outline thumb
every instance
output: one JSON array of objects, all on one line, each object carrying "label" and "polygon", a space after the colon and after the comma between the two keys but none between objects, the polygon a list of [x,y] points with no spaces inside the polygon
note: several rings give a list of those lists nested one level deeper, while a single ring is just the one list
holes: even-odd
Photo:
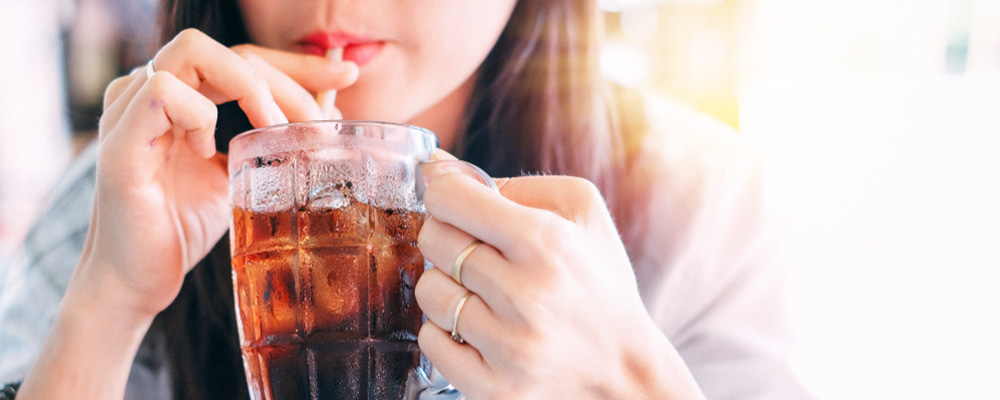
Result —
[{"label": "thumb", "polygon": [[456,159],[455,157],[442,150],[437,150],[431,158],[436,161],[422,162],[417,166],[415,181],[417,198],[422,202],[424,192],[429,184],[437,178],[444,175],[452,173],[459,173],[473,178],[479,182],[499,193],[499,191],[493,179],[485,172],[474,164]]}]

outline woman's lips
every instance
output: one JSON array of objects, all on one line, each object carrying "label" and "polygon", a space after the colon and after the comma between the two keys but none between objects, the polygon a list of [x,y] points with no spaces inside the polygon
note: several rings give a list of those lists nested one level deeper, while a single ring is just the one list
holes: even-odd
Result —
[{"label": "woman's lips", "polygon": [[315,32],[301,39],[298,44],[302,47],[303,51],[309,54],[324,56],[328,49],[340,47],[344,48],[343,61],[353,61],[360,67],[365,65],[377,56],[385,45],[384,41],[377,40],[359,37],[343,32]]}]

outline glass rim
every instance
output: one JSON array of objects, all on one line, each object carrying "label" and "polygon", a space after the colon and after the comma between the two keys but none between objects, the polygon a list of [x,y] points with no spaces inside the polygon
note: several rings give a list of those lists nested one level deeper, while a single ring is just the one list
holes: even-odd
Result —
[{"label": "glass rim", "polygon": [[[419,134],[424,141],[429,140],[433,143],[435,148],[440,144],[437,135],[427,128],[401,123],[371,120],[311,120],[309,121],[292,122],[266,126],[245,131],[233,137],[230,141],[230,148],[234,142],[246,140],[251,137],[264,132],[299,126],[341,124],[356,126],[379,127],[389,127],[398,128]],[[345,130],[338,130],[339,134]]]}]

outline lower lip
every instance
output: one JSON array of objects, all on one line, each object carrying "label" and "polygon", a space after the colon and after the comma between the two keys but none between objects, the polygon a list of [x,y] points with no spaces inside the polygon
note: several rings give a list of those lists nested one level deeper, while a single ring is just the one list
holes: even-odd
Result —
[{"label": "lower lip", "polygon": [[[360,67],[366,65],[378,55],[383,48],[385,44],[384,42],[371,42],[367,43],[353,44],[344,47],[343,60],[353,62]],[[310,44],[304,44],[305,53],[322,56],[325,56],[327,48]]]}]

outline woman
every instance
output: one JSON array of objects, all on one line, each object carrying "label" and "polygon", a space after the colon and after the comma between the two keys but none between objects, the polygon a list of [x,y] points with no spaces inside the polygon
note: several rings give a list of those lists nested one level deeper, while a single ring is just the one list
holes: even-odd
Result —
[{"label": "woman", "polygon": [[[323,118],[312,94],[337,89],[339,113],[345,118],[404,122],[429,128],[438,134],[441,147],[497,176],[546,175],[498,180],[501,196],[494,195],[466,176],[431,167],[424,201],[432,217],[420,232],[420,249],[436,266],[417,282],[418,301],[430,320],[420,332],[419,345],[441,374],[470,398],[789,398],[801,395],[784,362],[774,276],[769,266],[754,170],[741,151],[713,125],[657,105],[656,120],[647,118],[641,98],[608,88],[598,77],[596,59],[599,13],[594,2],[527,0],[369,1],[169,0],[164,3],[166,44],[148,65],[110,84],[98,142],[91,161],[95,184],[77,184],[64,198],[96,193],[86,241],[44,345],[36,337],[50,323],[24,316],[33,308],[46,310],[33,296],[63,297],[60,283],[31,284],[31,275],[62,276],[41,266],[29,267],[21,286],[5,292],[4,331],[40,324],[35,335],[5,334],[5,342],[41,352],[7,358],[32,367],[17,398],[103,398],[172,396],[185,399],[247,397],[236,334],[225,232],[228,222],[225,156],[215,151],[237,133],[252,127]],[[451,340],[453,314],[468,292],[457,331],[466,341]],[[447,275],[465,248],[462,286]],[[346,45],[343,63],[320,57],[329,47]]]}]

